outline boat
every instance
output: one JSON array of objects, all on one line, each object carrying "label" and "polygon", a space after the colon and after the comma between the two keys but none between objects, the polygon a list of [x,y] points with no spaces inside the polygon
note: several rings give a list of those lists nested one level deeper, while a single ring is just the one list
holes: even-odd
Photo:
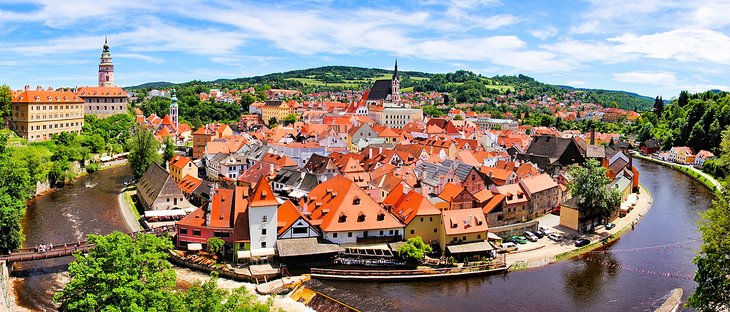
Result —
[{"label": "boat", "polygon": [[410,270],[352,270],[332,269],[312,268],[310,274],[313,279],[347,280],[358,281],[371,281],[386,282],[440,279],[497,274],[503,274],[509,272],[509,266],[502,264],[498,265],[490,264],[481,264],[469,266],[448,268],[433,268]]}]

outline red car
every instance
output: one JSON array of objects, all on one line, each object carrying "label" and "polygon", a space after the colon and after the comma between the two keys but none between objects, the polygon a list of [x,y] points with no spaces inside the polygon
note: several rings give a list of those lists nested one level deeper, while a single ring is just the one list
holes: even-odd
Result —
[{"label": "red car", "polygon": [[560,215],[560,206],[553,208],[550,212],[551,214],[556,215]]}]

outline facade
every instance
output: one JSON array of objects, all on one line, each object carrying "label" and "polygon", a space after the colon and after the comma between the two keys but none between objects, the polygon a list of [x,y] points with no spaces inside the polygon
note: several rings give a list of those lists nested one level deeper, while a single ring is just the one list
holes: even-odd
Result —
[{"label": "facade", "polygon": [[277,226],[278,226],[277,215],[279,204],[269,184],[263,176],[258,183],[252,195],[248,198],[249,202],[248,215],[248,227],[250,234],[250,245],[252,250],[262,248],[275,248],[276,241],[278,237]]},{"label": "facade", "polygon": [[93,115],[101,118],[105,118],[115,114],[123,114],[127,113],[128,98],[126,93],[121,87],[81,87],[77,89],[76,93],[84,102],[84,111],[85,115]]},{"label": "facade", "polygon": [[303,167],[312,155],[316,154],[326,156],[328,155],[325,147],[321,146],[317,143],[313,142],[301,143],[296,142],[292,143],[272,143],[268,145],[271,149],[273,153],[285,156],[291,158],[299,167]]},{"label": "facade", "polygon": [[485,130],[497,129],[498,130],[507,130],[518,131],[519,124],[515,121],[508,119],[481,118],[475,118],[473,121],[480,129]]},{"label": "facade", "polygon": [[522,188],[530,199],[529,206],[530,219],[544,214],[556,207],[560,204],[560,187],[548,174],[541,174],[539,175],[522,178],[519,183]]},{"label": "facade", "polygon": [[620,209],[615,209],[614,213],[607,218],[599,216],[600,212],[582,210],[578,209],[578,197],[573,197],[561,203],[560,218],[560,225],[576,231],[588,231],[598,225],[606,223],[617,218]]},{"label": "facade", "polygon": [[153,210],[171,210],[176,208],[185,209],[190,207],[189,203],[178,186],[169,173],[158,164],[153,164],[147,170],[137,183],[137,198],[146,211]]},{"label": "facade", "polygon": [[384,208],[390,212],[405,225],[405,231],[404,240],[414,237],[421,237],[424,242],[430,245],[439,245],[440,239],[441,217],[441,212],[431,202],[418,192],[411,190],[405,193],[406,189],[399,183],[388,195],[383,201]]},{"label": "facade", "polygon": [[105,37],[105,42],[103,47],[103,51],[101,55],[98,74],[98,87],[114,87],[114,66],[112,62],[112,59],[108,44],[108,41]]},{"label": "facade", "polygon": [[210,124],[202,126],[198,129],[192,134],[193,138],[193,158],[198,159],[202,158],[206,151],[206,146],[208,142],[211,142],[215,139],[220,138],[224,138],[233,136],[233,131],[228,125],[224,124]]},{"label": "facade", "polygon": [[17,134],[31,142],[45,141],[51,139],[52,135],[66,132],[80,134],[84,121],[84,103],[75,93],[64,91],[44,91],[39,87],[36,91],[30,90],[27,85],[25,90],[14,94],[11,103],[11,127]]},{"label": "facade", "polygon": [[179,183],[188,175],[197,179],[198,177],[198,166],[194,164],[192,160],[184,156],[176,155],[171,160],[169,164],[169,172],[175,182],[175,183]]},{"label": "facade", "polygon": [[446,250],[447,245],[453,245],[484,241],[487,237],[488,226],[484,215],[481,209],[477,208],[471,209],[449,210],[442,211],[441,216],[443,229],[440,235],[440,244],[442,252]]}]

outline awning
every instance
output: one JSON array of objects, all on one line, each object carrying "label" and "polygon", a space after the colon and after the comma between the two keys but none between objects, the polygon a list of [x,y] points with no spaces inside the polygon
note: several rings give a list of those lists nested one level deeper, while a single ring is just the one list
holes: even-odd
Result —
[{"label": "awning", "polygon": [[237,259],[247,259],[251,258],[251,252],[247,250],[240,250],[238,251],[237,252]]},{"label": "awning", "polygon": [[489,243],[485,241],[480,242],[476,242],[456,245],[447,246],[447,250],[452,254],[467,253],[483,252],[493,250],[495,249]]},{"label": "awning", "polygon": [[171,210],[155,210],[145,211],[144,216],[145,217],[159,217],[178,216],[184,216],[187,214],[184,210],[178,209],[173,209]]},{"label": "awning", "polygon": [[285,257],[302,256],[324,254],[333,254],[342,251],[342,248],[335,244],[320,244],[314,236],[310,238],[303,238],[285,239],[277,240],[277,247],[280,257]]},{"label": "awning", "polygon": [[104,157],[100,157],[100,161],[105,162],[111,161],[113,158],[109,156],[102,156]]},{"label": "awning", "polygon": [[190,251],[198,251],[202,250],[202,244],[200,243],[190,243],[187,245],[187,249]]},{"label": "awning", "polygon": [[488,240],[501,240],[503,239],[499,236],[491,232],[488,232],[487,235]]},{"label": "awning", "polygon": [[257,249],[253,249],[250,251],[252,257],[259,257],[274,256],[275,254],[275,249],[273,248],[259,248]]}]

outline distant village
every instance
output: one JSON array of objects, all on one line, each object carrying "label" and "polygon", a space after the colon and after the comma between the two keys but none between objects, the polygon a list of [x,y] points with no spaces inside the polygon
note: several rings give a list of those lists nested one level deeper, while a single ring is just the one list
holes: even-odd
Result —
[{"label": "distant village", "polygon": [[[204,250],[209,239],[218,238],[225,242],[224,261],[236,264],[266,264],[274,260],[291,265],[326,262],[338,258],[379,260],[392,257],[398,246],[411,237],[419,237],[439,255],[463,260],[496,257],[504,241],[544,227],[537,220],[553,213],[562,228],[585,234],[629,213],[632,206],[623,204],[611,218],[597,218],[578,211],[567,187],[571,179],[568,168],[594,158],[607,169],[611,187],[621,192],[623,203],[639,191],[639,174],[630,151],[638,146],[643,154],[657,154],[660,159],[699,166],[713,154],[678,146],[662,153],[656,140],[638,142],[615,133],[587,132],[521,125],[509,111],[499,118],[471,111],[468,105],[458,105],[440,119],[423,114],[422,105],[443,105],[442,93],[401,92],[397,62],[391,79],[375,80],[369,91],[304,94],[297,90],[267,89],[268,101],[253,103],[237,124],[211,123],[195,129],[180,121],[175,89],[150,91],[148,97],[170,97],[170,114],[145,116],[139,108],[133,108],[137,125],[151,129],[159,141],[171,137],[179,148],[171,161],[162,165],[153,164],[136,183],[136,199],[143,210],[141,220],[146,228],[173,229],[176,248],[183,253]],[[99,68],[99,86],[69,89],[29,88],[13,92],[11,129],[30,142],[47,140],[61,132],[81,133],[85,114],[101,117],[128,113],[128,107],[137,97],[114,85],[114,69],[108,44],[104,45]],[[637,112],[541,97],[527,103],[531,108],[546,107],[563,120],[589,119],[610,122],[631,122],[640,117]],[[199,94],[200,100],[238,103],[241,95],[254,89],[231,91],[213,89]],[[298,120],[286,125],[285,118],[294,114]],[[294,97],[311,99],[298,102]],[[276,127],[266,127],[274,120]]]}]

